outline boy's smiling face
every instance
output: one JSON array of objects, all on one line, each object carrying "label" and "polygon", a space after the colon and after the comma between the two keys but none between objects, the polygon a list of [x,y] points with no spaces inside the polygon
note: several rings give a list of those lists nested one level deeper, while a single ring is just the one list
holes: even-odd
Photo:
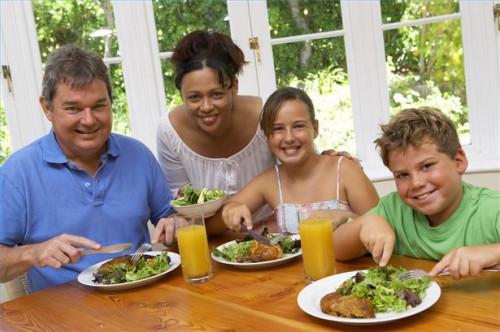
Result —
[{"label": "boy's smiling face", "polygon": [[460,204],[463,194],[461,176],[466,170],[468,163],[464,150],[459,149],[453,159],[447,154],[440,152],[435,144],[428,141],[417,147],[413,146],[403,149],[394,150],[389,153],[389,167],[393,174],[398,192],[403,201],[412,208],[425,215],[433,227],[439,225],[448,219],[456,210]]}]

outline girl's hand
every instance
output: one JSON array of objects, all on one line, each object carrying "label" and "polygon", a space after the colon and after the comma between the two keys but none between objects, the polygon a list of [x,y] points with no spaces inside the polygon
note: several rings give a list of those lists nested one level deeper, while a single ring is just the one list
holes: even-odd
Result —
[{"label": "girl's hand", "polygon": [[249,208],[244,204],[238,202],[232,201],[224,205],[222,212],[222,217],[227,228],[234,231],[239,232],[241,228],[242,222],[249,230],[253,228],[252,214]]}]

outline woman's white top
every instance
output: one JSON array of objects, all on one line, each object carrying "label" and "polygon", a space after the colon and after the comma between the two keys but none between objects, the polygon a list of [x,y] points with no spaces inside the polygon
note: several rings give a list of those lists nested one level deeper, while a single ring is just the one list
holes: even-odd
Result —
[{"label": "woman's white top", "polygon": [[[268,145],[267,140],[259,126],[254,136],[244,148],[228,158],[209,158],[201,155],[189,148],[182,140],[174,128],[167,113],[161,118],[157,133],[157,149],[159,161],[164,174],[168,181],[174,198],[180,187],[190,182],[196,188],[221,189],[232,195],[239,191],[254,177],[275,164],[275,159]],[[272,212],[268,207],[264,214],[254,215],[256,222]]]}]

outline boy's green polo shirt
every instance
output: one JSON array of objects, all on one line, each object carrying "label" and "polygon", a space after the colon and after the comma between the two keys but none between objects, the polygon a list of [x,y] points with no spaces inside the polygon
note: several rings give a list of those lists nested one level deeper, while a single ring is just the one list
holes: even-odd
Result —
[{"label": "boy's green polo shirt", "polygon": [[380,215],[389,222],[396,234],[396,242],[394,253],[398,255],[402,255],[426,259],[439,260],[453,249],[464,246],[491,244],[500,243],[500,193],[489,189],[477,187],[467,183],[463,182],[464,195],[459,207],[448,220],[436,227],[430,226],[426,216],[414,210],[403,202],[397,192],[391,193],[381,199],[377,206],[372,209],[367,213]]}]

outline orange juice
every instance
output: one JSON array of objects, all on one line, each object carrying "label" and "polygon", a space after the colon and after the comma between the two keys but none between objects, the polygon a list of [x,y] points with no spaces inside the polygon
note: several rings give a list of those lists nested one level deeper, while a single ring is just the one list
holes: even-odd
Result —
[{"label": "orange juice", "polygon": [[208,279],[211,275],[211,267],[208,243],[205,226],[196,224],[177,229],[177,237],[182,266],[183,275],[187,281],[195,283]]},{"label": "orange juice", "polygon": [[331,275],[335,273],[335,255],[333,239],[333,230],[331,221],[329,219],[313,218],[309,218],[299,222],[299,230],[301,239],[302,253],[306,278],[310,281],[318,280],[324,277]]}]

